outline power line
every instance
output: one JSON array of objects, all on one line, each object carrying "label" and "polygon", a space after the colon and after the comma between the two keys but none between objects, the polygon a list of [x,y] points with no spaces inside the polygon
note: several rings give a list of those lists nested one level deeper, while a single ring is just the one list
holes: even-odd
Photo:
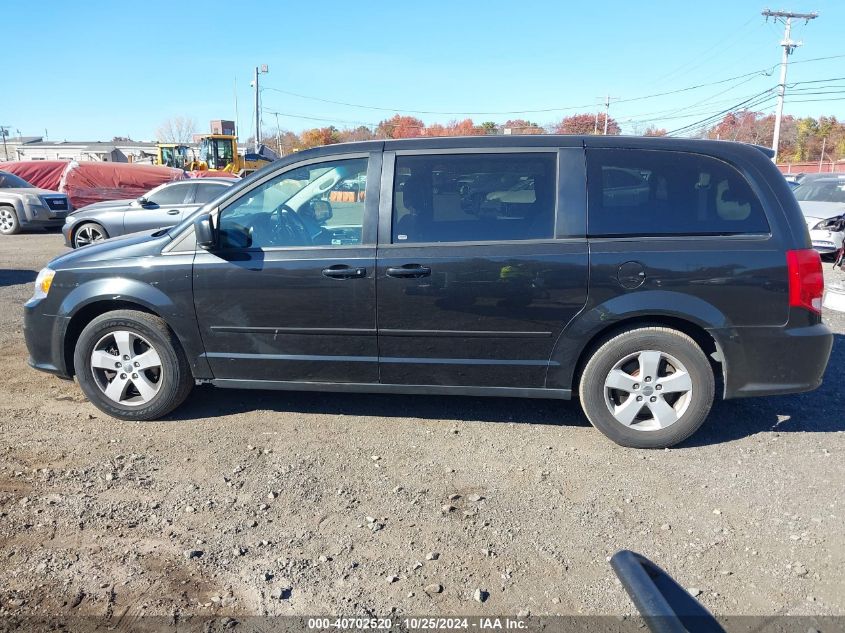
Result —
[{"label": "power line", "polygon": [[[595,103],[588,103],[577,105],[549,108],[530,109],[499,111],[457,111],[419,110],[368,105],[307,95],[301,93],[270,87],[265,87],[261,90],[267,90],[299,98],[337,105],[384,112],[415,114],[444,115],[498,115],[521,114],[535,114],[568,111],[595,107]],[[706,87],[728,83],[739,79],[743,79],[754,76],[769,76],[779,65],[775,65],[720,80],[702,83],[674,90],[634,97],[618,99],[617,104],[634,102],[691,91]],[[836,59],[845,58],[845,54],[838,54],[793,62],[793,64],[806,63]]]}]

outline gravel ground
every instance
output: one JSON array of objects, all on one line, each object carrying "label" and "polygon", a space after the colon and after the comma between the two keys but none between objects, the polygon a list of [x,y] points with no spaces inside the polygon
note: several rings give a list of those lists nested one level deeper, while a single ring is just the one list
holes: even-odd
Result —
[{"label": "gravel ground", "polygon": [[[618,448],[589,426],[576,404],[551,401],[236,391],[199,388],[167,422],[129,423],[108,418],[86,402],[77,386],[27,368],[20,305],[29,297],[36,271],[64,249],[56,233],[0,237],[0,430],[0,616],[78,615],[132,622],[144,615],[164,615],[174,620],[192,615],[327,614],[625,614],[634,610],[606,561],[619,548],[635,549],[661,565],[717,615],[845,615],[845,422],[842,378],[845,367],[845,314],[828,312],[825,318],[838,335],[824,386],[816,392],[795,396],[717,403],[705,427],[683,446],[662,452]],[[828,281],[845,278],[825,265]]]}]

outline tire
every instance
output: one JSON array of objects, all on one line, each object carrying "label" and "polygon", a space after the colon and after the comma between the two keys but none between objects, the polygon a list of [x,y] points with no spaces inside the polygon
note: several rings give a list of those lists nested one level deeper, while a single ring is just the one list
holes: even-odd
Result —
[{"label": "tire", "polygon": [[182,348],[175,336],[164,321],[156,316],[134,310],[119,310],[106,313],[92,320],[81,332],[74,351],[74,369],[81,388],[87,397],[98,409],[115,418],[126,420],[154,420],[166,415],[180,405],[192,390],[193,378]]},{"label": "tire", "polygon": [[12,235],[20,233],[21,229],[20,222],[14,208],[7,205],[0,205],[0,234],[7,235]]},{"label": "tire", "polygon": [[693,434],[705,420],[713,403],[715,388],[714,374],[706,355],[694,340],[682,332],[664,327],[641,327],[621,332],[600,345],[587,361],[580,379],[579,394],[582,408],[592,425],[618,445],[636,448],[666,448],[679,443]]},{"label": "tire", "polygon": [[81,224],[73,232],[71,241],[73,248],[79,248],[94,243],[102,241],[109,238],[109,236],[105,229],[99,224],[95,222],[86,222]]}]

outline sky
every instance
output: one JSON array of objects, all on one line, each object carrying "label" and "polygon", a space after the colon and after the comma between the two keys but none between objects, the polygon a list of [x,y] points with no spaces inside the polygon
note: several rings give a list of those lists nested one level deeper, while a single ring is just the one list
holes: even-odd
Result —
[{"label": "sky", "polygon": [[[6,61],[3,68],[4,98],[0,103],[0,125],[10,128],[10,136],[47,135],[50,140],[110,140],[114,135],[154,141],[157,126],[172,116],[195,118],[199,132],[207,131],[210,119],[236,119],[241,140],[254,133],[252,74],[256,65],[267,64],[270,73],[260,76],[263,130],[279,127],[297,132],[310,127],[372,125],[397,113],[414,115],[428,123],[472,118],[477,123],[522,118],[544,125],[578,112],[595,112],[606,94],[611,96],[610,113],[627,133],[642,132],[649,124],[675,131],[754,97],[777,84],[783,27],[759,15],[766,3],[752,0],[547,1],[454,0],[342,2],[327,0],[311,2],[277,0],[191,3],[155,0],[143,2],[50,0],[39,3],[5,3],[3,14]],[[791,57],[785,113],[800,116],[834,115],[845,119],[845,3],[841,0],[779,0],[788,10],[820,13],[811,23],[796,22],[792,37],[805,43]],[[774,97],[754,109],[774,112]]]}]

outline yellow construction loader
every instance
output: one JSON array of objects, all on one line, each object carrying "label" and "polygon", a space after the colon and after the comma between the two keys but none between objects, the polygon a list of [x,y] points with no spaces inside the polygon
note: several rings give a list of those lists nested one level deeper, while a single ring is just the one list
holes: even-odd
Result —
[{"label": "yellow construction loader", "polygon": [[237,137],[232,135],[216,134],[211,134],[201,137],[198,157],[190,163],[187,169],[201,171],[215,171],[236,174],[242,176],[249,174],[269,163],[269,160],[256,154],[248,154],[242,157],[237,150]]}]

